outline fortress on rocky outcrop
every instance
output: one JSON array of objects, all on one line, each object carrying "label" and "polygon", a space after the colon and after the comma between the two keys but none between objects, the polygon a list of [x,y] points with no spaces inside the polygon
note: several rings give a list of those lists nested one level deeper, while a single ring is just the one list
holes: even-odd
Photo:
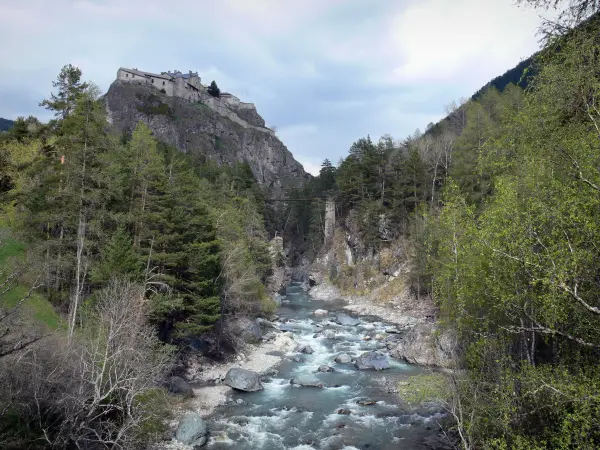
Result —
[{"label": "fortress on rocky outcrop", "polygon": [[238,97],[226,92],[221,92],[219,98],[214,97],[208,93],[208,88],[202,84],[198,73],[190,71],[186,74],[176,70],[159,74],[141,71],[137,69],[119,68],[117,75],[117,82],[135,84],[157,89],[168,96],[180,98],[193,102],[200,102],[219,114],[225,116],[246,128],[255,128],[274,136],[274,132],[266,126],[264,121],[257,112],[254,104],[240,101]]},{"label": "fortress on rocky outcrop", "polygon": [[[178,97],[192,101],[201,101],[205,102],[215,98],[208,93],[208,88],[202,84],[198,73],[190,71],[186,74],[176,70],[159,74],[141,71],[137,69],[119,68],[117,75],[117,80],[148,85],[163,91],[166,95]],[[219,100],[228,107],[235,110],[242,109],[255,109],[255,104],[249,103],[241,102],[239,98],[227,92],[221,92]]]}]

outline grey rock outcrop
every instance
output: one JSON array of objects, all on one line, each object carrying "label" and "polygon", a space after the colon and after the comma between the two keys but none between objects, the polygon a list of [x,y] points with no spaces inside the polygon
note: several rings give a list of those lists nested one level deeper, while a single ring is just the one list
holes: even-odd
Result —
[{"label": "grey rock outcrop", "polygon": [[315,377],[309,374],[300,374],[293,378],[290,382],[292,384],[301,386],[306,387],[315,387],[320,388],[324,387],[324,383]]},{"label": "grey rock outcrop", "polygon": [[244,342],[249,343],[256,343],[260,342],[262,335],[262,330],[260,324],[246,317],[240,317],[233,320],[229,323],[227,325],[228,330],[233,334],[240,337]]},{"label": "grey rock outcrop", "polygon": [[185,153],[201,155],[220,164],[229,164],[246,161],[260,184],[274,189],[277,194],[290,187],[303,185],[310,177],[285,146],[272,131],[264,127],[264,121],[255,111],[245,110],[231,111],[227,108],[215,109],[211,105],[188,101],[177,97],[171,97],[161,93],[157,88],[118,81],[114,81],[104,98],[110,121],[120,132],[130,133],[141,120],[148,125],[157,139],[175,147]]},{"label": "grey rock outcrop", "polygon": [[314,349],[309,345],[303,345],[299,344],[296,348],[295,351],[301,353],[307,354],[311,354],[314,353]]},{"label": "grey rock outcrop", "polygon": [[372,351],[370,352],[366,352],[362,354],[357,358],[355,362],[355,366],[360,370],[379,370],[388,369],[390,368],[388,357],[383,353],[376,351]]},{"label": "grey rock outcrop", "polygon": [[347,364],[352,362],[352,358],[347,354],[346,353],[342,353],[334,358],[334,361],[337,363],[343,364]]},{"label": "grey rock outcrop", "polygon": [[255,392],[263,389],[259,374],[249,370],[238,368],[230,368],[225,377],[224,383],[234,389],[249,392]]},{"label": "grey rock outcrop", "polygon": [[455,368],[457,340],[455,336],[446,331],[439,332],[435,323],[423,323],[416,325],[406,332],[403,337],[390,352],[392,357],[414,364],[451,369]]},{"label": "grey rock outcrop", "polygon": [[336,322],[341,325],[348,326],[355,326],[359,324],[361,320],[355,319],[344,313],[337,313],[336,318]]},{"label": "grey rock outcrop", "polygon": [[335,370],[335,369],[329,366],[325,365],[320,365],[318,368],[318,372],[334,372]]},{"label": "grey rock outcrop", "polygon": [[176,439],[182,443],[196,448],[205,445],[208,439],[208,428],[206,423],[197,413],[191,412],[186,414],[179,424],[176,433]]},{"label": "grey rock outcrop", "polygon": [[173,376],[168,379],[167,384],[168,391],[175,394],[182,395],[185,397],[193,397],[194,393],[192,387],[182,378],[178,376]]},{"label": "grey rock outcrop", "polygon": [[337,339],[337,335],[335,331],[330,329],[326,329],[316,333],[313,337],[317,338],[318,337],[322,337],[328,339]]}]

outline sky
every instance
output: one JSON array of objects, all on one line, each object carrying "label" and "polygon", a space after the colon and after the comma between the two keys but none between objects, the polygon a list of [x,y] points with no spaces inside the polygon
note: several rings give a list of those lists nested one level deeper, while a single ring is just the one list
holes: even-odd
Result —
[{"label": "sky", "polygon": [[221,90],[231,92],[247,102],[253,102],[269,127],[276,127],[278,136],[310,173],[317,173],[325,157],[336,164],[354,141],[369,134],[374,140],[387,133],[399,140],[443,117],[446,104],[470,95],[493,78],[511,68],[539,49],[540,12],[516,4],[514,0],[193,0],[0,0],[0,71],[0,117],[12,119],[32,114],[45,121],[52,116],[37,104],[52,92],[52,84],[63,65],[71,63],[83,69],[83,79],[93,81],[105,92],[121,66],[159,73],[166,70],[198,71],[205,86],[215,79]]}]

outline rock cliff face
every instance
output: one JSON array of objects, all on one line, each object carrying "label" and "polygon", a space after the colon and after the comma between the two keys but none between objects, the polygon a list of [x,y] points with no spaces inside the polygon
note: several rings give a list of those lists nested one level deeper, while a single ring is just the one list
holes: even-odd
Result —
[{"label": "rock cliff face", "polygon": [[222,165],[246,161],[250,166],[259,183],[277,193],[288,187],[301,185],[310,177],[285,146],[270,129],[264,127],[264,121],[254,109],[234,111],[221,104],[217,100],[206,103],[192,102],[163,94],[157,88],[118,81],[114,81],[108,91],[105,100],[110,122],[120,131],[131,132],[139,121],[147,123],[158,139],[187,153],[198,153]]},{"label": "rock cliff face", "polygon": [[[376,252],[368,251],[357,230],[355,216],[352,212],[345,218],[332,225],[321,252],[311,266],[306,277],[306,287],[313,298],[321,300],[345,299],[349,303],[345,308],[357,314],[377,316],[398,326],[400,340],[388,348],[393,357],[415,364],[450,369],[455,368],[456,338],[450,331],[439,326],[437,319],[437,309],[431,297],[426,295],[417,295],[412,285],[413,251],[408,240],[401,237],[388,243],[386,247]],[[327,209],[335,209],[333,205]]]}]

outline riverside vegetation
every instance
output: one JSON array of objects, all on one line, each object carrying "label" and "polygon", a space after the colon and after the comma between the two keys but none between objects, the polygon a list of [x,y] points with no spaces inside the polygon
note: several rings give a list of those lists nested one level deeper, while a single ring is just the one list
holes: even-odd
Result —
[{"label": "riverside vegetation", "polygon": [[[600,376],[597,365],[600,345],[599,262],[600,258],[600,104],[600,19],[596,0],[570,0],[557,25],[546,29],[545,47],[533,60],[525,81],[497,90],[492,85],[473,99],[449,106],[447,119],[402,141],[359,139],[337,167],[325,160],[320,175],[287,193],[291,198],[318,198],[326,194],[336,200],[338,225],[358,235],[353,253],[381,269],[385,252],[402,241],[411,264],[406,281],[417,298],[434,298],[441,325],[457,334],[457,372],[418,377],[398,388],[403,399],[415,403],[434,399],[448,411],[444,429],[457,446],[467,449],[591,449],[600,447]],[[269,312],[274,306],[263,288],[271,269],[266,229],[281,230],[285,241],[293,244],[293,263],[314,259],[322,250],[326,202],[288,202],[280,212],[269,208],[246,163],[222,168],[157,142],[143,123],[130,135],[115,135],[107,125],[105,110],[96,88],[81,81],[81,72],[67,65],[57,79],[57,93],[43,103],[58,114],[56,120],[44,125],[34,118],[18,119],[7,133],[0,135],[0,189],[2,205],[0,250],[0,441],[5,448],[94,447],[137,448],[161,437],[169,408],[161,383],[176,353],[201,334],[211,337],[212,351],[219,353],[219,319],[231,314]],[[326,274],[330,281],[352,292],[369,287],[350,265],[340,264]],[[561,6],[560,0],[522,0],[535,6]]]}]

